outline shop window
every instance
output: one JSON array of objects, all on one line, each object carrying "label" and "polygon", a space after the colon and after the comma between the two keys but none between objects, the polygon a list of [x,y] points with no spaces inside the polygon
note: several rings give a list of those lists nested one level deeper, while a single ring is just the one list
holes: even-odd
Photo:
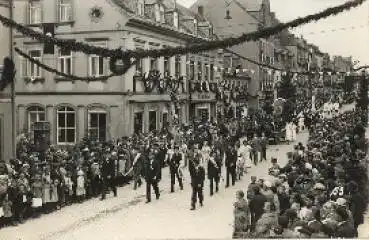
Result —
[{"label": "shop window", "polygon": [[32,126],[35,122],[41,122],[46,120],[45,113],[45,109],[41,107],[35,106],[28,108],[28,130],[31,130]]},{"label": "shop window", "polygon": [[157,111],[149,111],[149,130],[150,132],[156,130],[157,130]]},{"label": "shop window", "polygon": [[197,65],[198,75],[198,81],[202,81],[202,75],[203,77],[202,73],[203,75],[202,70],[202,62],[199,61]]},{"label": "shop window", "polygon": [[181,57],[180,55],[176,55],[175,58],[175,75],[178,79],[180,77],[182,73],[181,72]]},{"label": "shop window", "polygon": [[70,107],[61,107],[57,109],[57,144],[74,144],[76,141],[76,114],[74,109]]},{"label": "shop window", "polygon": [[93,139],[97,139],[100,141],[105,141],[107,137],[107,115],[105,111],[89,111],[88,116],[88,130],[89,136]]},{"label": "shop window", "polygon": [[191,60],[189,63],[189,69],[188,73],[189,71],[188,79],[193,80],[194,80],[195,72],[195,65],[194,61]]},{"label": "shop window", "polygon": [[168,57],[164,57],[164,73],[168,74],[168,75],[172,74],[170,72],[170,58]]},{"label": "shop window", "polygon": [[134,113],[134,133],[139,134],[143,132],[143,112],[138,112]]},{"label": "shop window", "polygon": [[209,119],[210,114],[209,113],[209,109],[207,108],[199,108],[197,109],[198,113],[198,117],[203,121],[208,121]]},{"label": "shop window", "polygon": [[169,124],[168,117],[168,113],[166,112],[164,112],[162,116],[163,120],[162,118],[163,128],[166,128]]}]

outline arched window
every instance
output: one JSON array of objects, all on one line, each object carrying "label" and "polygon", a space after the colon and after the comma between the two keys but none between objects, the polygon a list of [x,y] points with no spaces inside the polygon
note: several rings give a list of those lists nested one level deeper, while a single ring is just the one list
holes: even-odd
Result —
[{"label": "arched window", "polygon": [[92,109],[88,111],[88,129],[89,137],[101,141],[106,141],[107,137],[107,114],[105,110],[101,109]]},{"label": "arched window", "polygon": [[68,107],[62,106],[64,107],[59,107],[57,110],[57,144],[74,144],[76,141],[76,114],[74,109],[70,107]]},{"label": "arched window", "polygon": [[39,106],[32,106],[28,108],[28,128],[29,132],[32,128],[32,125],[37,122],[38,122],[46,121],[45,110],[45,109]]}]

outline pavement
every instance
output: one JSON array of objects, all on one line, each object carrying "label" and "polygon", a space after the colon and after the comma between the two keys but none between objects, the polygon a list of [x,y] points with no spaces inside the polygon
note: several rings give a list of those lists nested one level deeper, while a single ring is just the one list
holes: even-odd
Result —
[{"label": "pavement", "polygon": [[[160,183],[161,193],[161,200],[154,200],[149,204],[145,204],[145,184],[135,192],[131,184],[118,189],[118,197],[108,196],[104,202],[94,198],[81,204],[75,204],[39,218],[28,220],[24,224],[13,227],[4,228],[0,230],[0,240],[59,240],[96,239],[102,240],[135,239],[142,239],[195,238],[199,239],[220,238],[231,238],[233,227],[233,205],[237,190],[246,190],[252,175],[266,179],[271,179],[267,172],[271,162],[263,162],[250,168],[246,176],[241,180],[236,182],[236,186],[225,189],[225,182],[221,183],[219,192],[212,197],[209,196],[208,180],[206,180],[204,192],[205,198],[203,208],[198,207],[196,211],[190,211],[191,190],[189,172],[185,171],[184,184],[184,190],[180,191],[177,186],[176,193],[170,193],[169,172],[167,168],[163,170],[163,179]],[[287,163],[286,153],[293,150],[293,144],[288,145],[278,145],[270,146],[267,151],[267,160],[271,157],[277,157],[281,167]],[[297,142],[307,143],[308,133],[302,133],[297,136]],[[225,172],[223,169],[223,177]]]}]

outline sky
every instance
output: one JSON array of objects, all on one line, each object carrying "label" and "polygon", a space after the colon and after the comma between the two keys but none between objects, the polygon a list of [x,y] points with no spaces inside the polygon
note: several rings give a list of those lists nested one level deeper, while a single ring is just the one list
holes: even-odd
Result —
[{"label": "sky", "polygon": [[[357,8],[347,11],[336,16],[332,16],[314,23],[310,23],[294,29],[293,32],[299,35],[303,35],[308,42],[316,45],[324,52],[328,52],[331,56],[338,55],[346,57],[352,56],[354,60],[360,61],[359,65],[369,64],[369,1]],[[347,1],[343,0],[270,0],[271,6],[271,11],[275,12],[278,19],[282,22],[293,20],[293,19],[315,13],[324,9],[341,4]],[[192,5],[197,0],[177,0],[177,2],[187,7]]]}]

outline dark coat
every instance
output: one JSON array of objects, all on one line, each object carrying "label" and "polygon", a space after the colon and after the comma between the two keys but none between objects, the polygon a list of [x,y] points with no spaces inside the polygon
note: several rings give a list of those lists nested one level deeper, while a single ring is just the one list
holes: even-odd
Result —
[{"label": "dark coat", "polygon": [[355,238],[356,234],[355,228],[347,221],[346,222],[340,223],[336,230],[336,237],[341,238]]},{"label": "dark coat", "polygon": [[250,212],[254,213],[257,219],[262,215],[264,207],[265,202],[267,202],[267,199],[264,195],[260,194],[256,194],[250,201],[249,205],[250,207]]},{"label": "dark coat", "polygon": [[152,181],[155,179],[156,181],[160,181],[161,177],[161,164],[159,159],[155,157],[155,155],[154,154],[150,154],[148,158],[146,159],[145,164],[145,177],[146,181]]},{"label": "dark coat", "polygon": [[192,187],[193,186],[202,187],[204,186],[205,174],[205,169],[201,166],[196,167],[192,160],[189,165],[191,180]]},{"label": "dark coat", "polygon": [[168,165],[169,165],[171,171],[177,171],[180,165],[180,163],[182,159],[182,155],[179,153],[174,153],[168,161]]},{"label": "dark coat", "polygon": [[219,178],[220,172],[221,172],[222,160],[220,156],[214,158],[215,164],[211,161],[208,161],[208,167],[207,165],[208,178],[210,179],[215,178]]},{"label": "dark coat", "polygon": [[227,150],[225,154],[226,154],[225,163],[226,167],[229,168],[236,168],[237,158],[237,151],[234,149],[230,150]]},{"label": "dark coat", "polygon": [[113,159],[109,157],[108,159],[104,159],[102,165],[101,169],[101,173],[103,178],[107,178],[109,175],[112,179],[115,175],[115,161]]}]

